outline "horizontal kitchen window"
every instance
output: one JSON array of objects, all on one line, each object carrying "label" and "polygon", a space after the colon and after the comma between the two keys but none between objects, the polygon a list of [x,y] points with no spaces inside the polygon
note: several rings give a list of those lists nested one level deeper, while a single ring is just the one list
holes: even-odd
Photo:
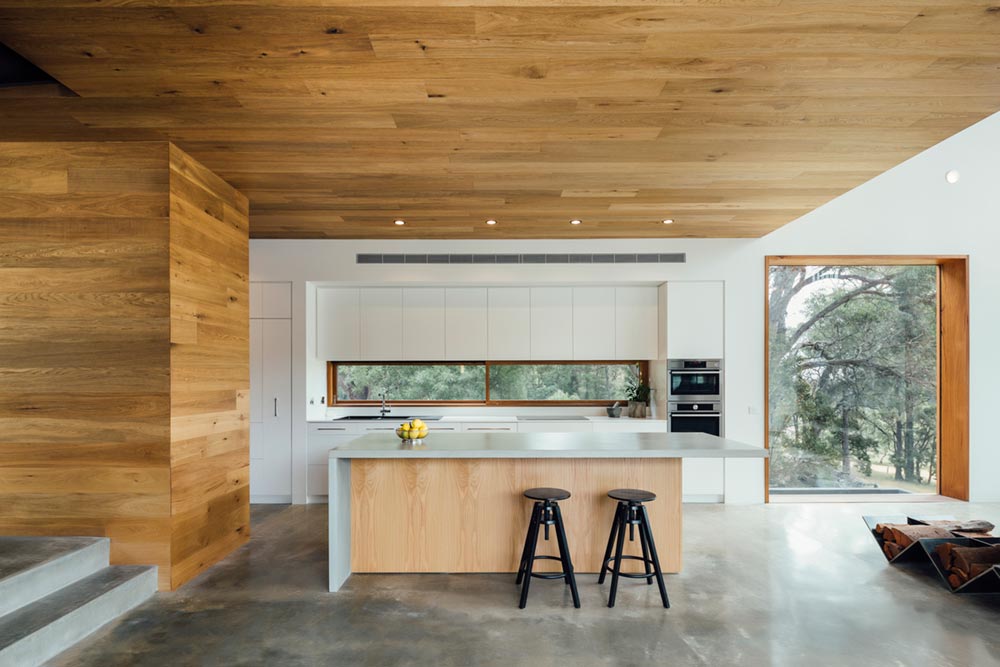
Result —
[{"label": "horizontal kitchen window", "polygon": [[337,403],[352,402],[379,402],[384,393],[392,402],[472,402],[481,403],[486,400],[486,365],[481,363],[463,364],[428,363],[424,364],[338,364],[332,367],[336,385],[336,392],[331,392]]},{"label": "horizontal kitchen window", "polygon": [[540,362],[536,361],[472,362],[428,362],[352,363],[328,363],[329,404],[379,404],[384,393],[391,403],[404,404],[552,405],[609,405],[614,402],[628,400],[629,385],[648,376],[648,362],[605,361],[583,362]]},{"label": "horizontal kitchen window", "polygon": [[522,402],[529,401],[562,402],[627,400],[629,383],[641,377],[641,370],[638,363],[507,363],[491,365],[489,377],[490,400],[497,402]]}]

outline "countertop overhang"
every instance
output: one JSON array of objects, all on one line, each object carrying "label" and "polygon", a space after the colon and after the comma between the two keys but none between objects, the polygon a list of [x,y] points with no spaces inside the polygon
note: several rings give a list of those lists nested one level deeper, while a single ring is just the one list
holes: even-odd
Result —
[{"label": "countertop overhang", "polygon": [[512,432],[478,433],[434,433],[419,446],[404,445],[396,436],[384,433],[366,435],[328,453],[330,459],[448,458],[767,458],[768,450],[733,440],[702,433],[516,433]]}]

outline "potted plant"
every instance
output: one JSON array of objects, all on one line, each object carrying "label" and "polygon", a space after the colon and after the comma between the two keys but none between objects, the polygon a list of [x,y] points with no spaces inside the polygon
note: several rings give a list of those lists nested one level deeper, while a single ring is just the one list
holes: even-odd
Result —
[{"label": "potted plant", "polygon": [[645,418],[651,391],[650,386],[642,381],[639,377],[630,378],[627,388],[628,408],[628,416],[636,418]]}]

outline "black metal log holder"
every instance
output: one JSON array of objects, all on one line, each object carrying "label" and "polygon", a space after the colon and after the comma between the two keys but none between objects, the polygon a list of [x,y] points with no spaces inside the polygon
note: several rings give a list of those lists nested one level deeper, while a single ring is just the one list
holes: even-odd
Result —
[{"label": "black metal log holder", "polygon": [[882,523],[924,525],[933,520],[954,520],[953,516],[937,516],[913,517],[901,515],[883,516],[868,516],[862,517],[883,554],[891,564],[904,563],[930,563],[947,589],[956,594],[1000,594],[1000,565],[995,565],[990,569],[971,579],[958,588],[952,588],[948,580],[948,575],[936,553],[936,547],[947,542],[960,546],[986,546],[1000,544],[1000,537],[971,538],[958,536],[950,538],[927,538],[918,540],[905,548],[894,558],[888,558],[883,549],[884,539],[875,532],[875,525]]}]

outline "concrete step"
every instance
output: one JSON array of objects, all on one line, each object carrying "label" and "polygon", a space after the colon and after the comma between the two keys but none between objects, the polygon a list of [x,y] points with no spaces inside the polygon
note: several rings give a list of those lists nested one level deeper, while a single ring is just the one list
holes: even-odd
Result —
[{"label": "concrete step", "polygon": [[0,618],[0,667],[31,667],[42,664],[96,630],[154,595],[157,589],[157,567],[137,566],[114,566],[105,568]]},{"label": "concrete step", "polygon": [[110,539],[101,537],[13,537],[0,537],[0,617],[42,598],[74,582],[108,567],[109,559]]}]

